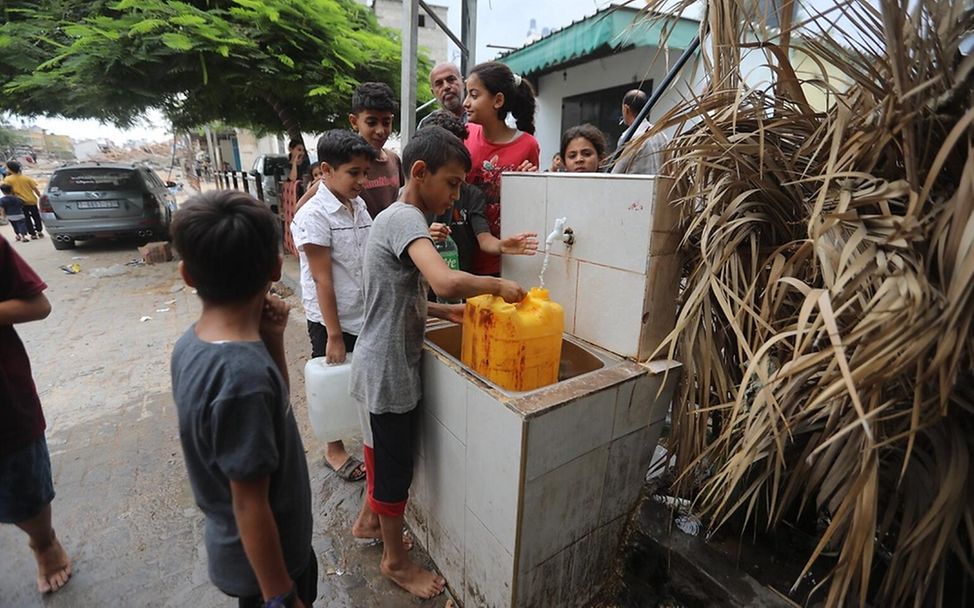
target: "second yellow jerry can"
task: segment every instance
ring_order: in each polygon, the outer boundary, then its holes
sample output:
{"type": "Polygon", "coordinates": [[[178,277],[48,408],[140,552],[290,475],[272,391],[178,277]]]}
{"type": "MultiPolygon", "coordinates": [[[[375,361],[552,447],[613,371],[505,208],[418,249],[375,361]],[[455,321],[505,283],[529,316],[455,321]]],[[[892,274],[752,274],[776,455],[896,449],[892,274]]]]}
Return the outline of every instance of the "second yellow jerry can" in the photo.
{"type": "Polygon", "coordinates": [[[564,323],[564,314],[562,306],[550,300],[547,289],[533,287],[521,303],[511,304],[496,296],[482,295],[467,300],[464,315],[462,336],[461,361],[479,374],[507,390],[526,391],[555,383],[558,379],[564,323]]]}

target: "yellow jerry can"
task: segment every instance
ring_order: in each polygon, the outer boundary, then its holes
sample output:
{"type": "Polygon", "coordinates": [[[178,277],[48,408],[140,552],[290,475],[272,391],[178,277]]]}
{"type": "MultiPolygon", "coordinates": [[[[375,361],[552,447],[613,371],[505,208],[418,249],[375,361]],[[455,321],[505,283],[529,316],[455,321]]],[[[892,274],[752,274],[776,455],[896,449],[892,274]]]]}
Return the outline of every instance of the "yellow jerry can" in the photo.
{"type": "Polygon", "coordinates": [[[558,380],[564,322],[564,312],[562,306],[550,300],[548,290],[541,288],[532,288],[524,300],[517,304],[511,304],[496,296],[483,295],[468,299],[464,313],[462,336],[461,362],[506,390],[527,391],[554,383],[558,380]]]}

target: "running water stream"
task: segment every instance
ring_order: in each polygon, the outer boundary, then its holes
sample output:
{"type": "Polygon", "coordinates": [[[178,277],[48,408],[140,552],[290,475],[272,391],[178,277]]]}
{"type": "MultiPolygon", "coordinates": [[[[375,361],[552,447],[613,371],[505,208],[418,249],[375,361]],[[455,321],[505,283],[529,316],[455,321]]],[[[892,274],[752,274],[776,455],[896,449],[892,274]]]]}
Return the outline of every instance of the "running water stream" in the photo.
{"type": "Polygon", "coordinates": [[[539,276],[539,282],[542,289],[545,287],[544,279],[544,275],[548,267],[550,255],[550,251],[548,246],[546,244],[544,257],[542,267],[539,276]]]}

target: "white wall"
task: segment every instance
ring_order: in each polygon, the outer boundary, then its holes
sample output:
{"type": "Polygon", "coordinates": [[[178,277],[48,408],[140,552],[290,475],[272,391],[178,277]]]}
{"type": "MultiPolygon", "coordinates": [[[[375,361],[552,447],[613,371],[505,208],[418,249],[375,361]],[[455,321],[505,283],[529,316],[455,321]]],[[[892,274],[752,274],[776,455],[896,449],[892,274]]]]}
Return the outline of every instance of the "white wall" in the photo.
{"type": "MultiPolygon", "coordinates": [[[[535,121],[536,127],[536,137],[540,143],[542,164],[559,150],[562,129],[561,118],[563,98],[630,83],[635,86],[644,80],[653,79],[655,88],[661,82],[671,65],[682,52],[678,50],[670,50],[668,63],[667,54],[659,51],[656,47],[644,47],[626,51],[541,76],[539,82],[538,107],[535,121]]],[[[650,120],[654,120],[676,104],[687,90],[686,77],[692,73],[692,66],[688,65],[674,87],[658,102],[651,113],[650,120]]]]}
{"type": "MultiPolygon", "coordinates": [[[[418,30],[419,40],[419,45],[427,51],[434,64],[448,61],[448,38],[421,7],[418,14],[425,18],[425,25],[418,30]]],[[[403,4],[401,0],[375,0],[373,9],[380,23],[384,26],[402,31],[403,4]]],[[[430,6],[442,21],[449,24],[449,9],[445,6],[441,6],[428,2],[430,6]]],[[[459,29],[455,33],[459,36],[459,29]]]]}
{"type": "MultiPolygon", "coordinates": [[[[286,143],[282,142],[281,137],[274,135],[267,135],[258,138],[253,132],[245,129],[236,129],[237,142],[241,160],[241,166],[243,170],[249,170],[258,156],[265,154],[279,154],[286,153],[286,143]]],[[[309,147],[314,147],[314,140],[310,140],[306,137],[305,141],[309,147]]],[[[231,157],[225,157],[228,161],[231,157]]]]}

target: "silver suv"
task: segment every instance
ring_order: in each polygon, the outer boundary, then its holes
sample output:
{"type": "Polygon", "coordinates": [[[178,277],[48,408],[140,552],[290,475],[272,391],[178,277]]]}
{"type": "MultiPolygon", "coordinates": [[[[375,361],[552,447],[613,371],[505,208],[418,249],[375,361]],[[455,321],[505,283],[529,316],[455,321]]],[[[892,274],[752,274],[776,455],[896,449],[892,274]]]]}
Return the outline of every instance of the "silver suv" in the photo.
{"type": "Polygon", "coordinates": [[[280,201],[279,182],[288,178],[290,167],[287,155],[266,154],[257,157],[254,162],[250,174],[253,178],[261,180],[262,189],[264,201],[274,213],[279,213],[280,201]]]}
{"type": "Polygon", "coordinates": [[[136,164],[92,162],[68,165],[55,170],[39,203],[42,218],[56,250],[73,249],[75,241],[102,237],[135,236],[144,239],[168,239],[171,219],[176,209],[176,201],[166,184],[150,169],[136,164]]]}

